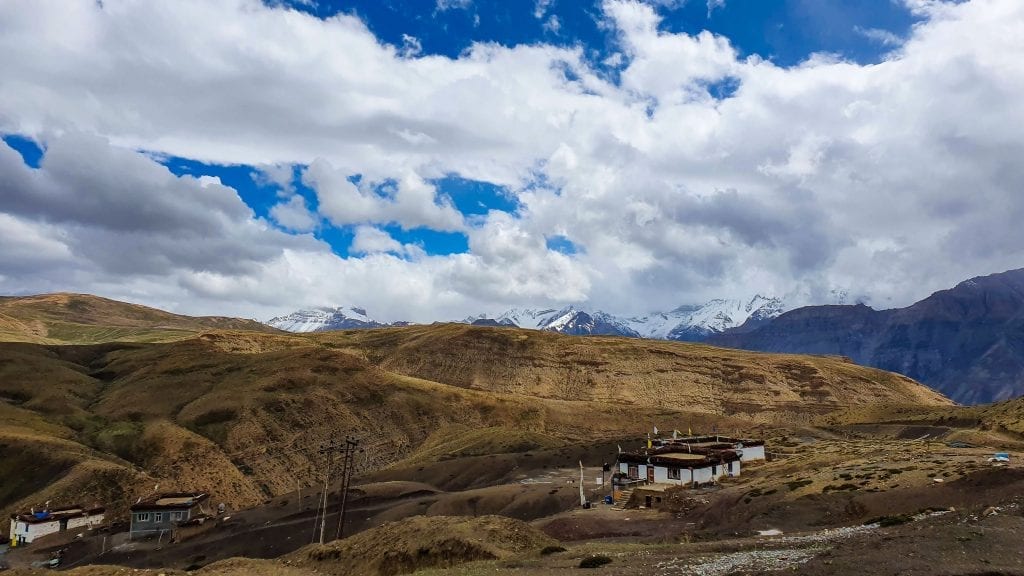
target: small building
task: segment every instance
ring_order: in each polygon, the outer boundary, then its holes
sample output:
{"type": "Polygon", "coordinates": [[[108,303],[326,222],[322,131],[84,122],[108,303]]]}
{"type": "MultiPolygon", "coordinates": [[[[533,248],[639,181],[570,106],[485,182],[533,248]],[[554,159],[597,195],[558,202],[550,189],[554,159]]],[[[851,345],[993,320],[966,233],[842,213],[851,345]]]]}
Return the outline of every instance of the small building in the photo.
{"type": "Polygon", "coordinates": [[[177,492],[156,494],[140,500],[130,507],[130,538],[133,539],[159,535],[163,533],[170,533],[181,524],[208,515],[203,508],[203,503],[209,499],[209,495],[201,492],[177,492]]]}
{"type": "Polygon", "coordinates": [[[91,529],[104,521],[105,508],[101,507],[86,508],[76,505],[61,508],[47,509],[39,511],[32,510],[11,515],[10,536],[12,547],[28,544],[43,536],[67,530],[80,529],[91,529]]]}
{"type": "Polygon", "coordinates": [[[740,475],[741,463],[765,461],[764,441],[719,435],[693,435],[683,436],[674,431],[671,437],[656,437],[648,439],[647,448],[632,452],[620,452],[613,482],[621,491],[644,484],[697,485],[712,483],[723,477],[740,475]]]}
{"type": "Polygon", "coordinates": [[[648,483],[658,483],[682,485],[697,485],[710,483],[726,476],[740,476],[741,457],[735,450],[729,449],[696,448],[680,451],[679,447],[669,445],[638,452],[627,452],[619,455],[619,472],[629,480],[644,480],[648,483]]]}

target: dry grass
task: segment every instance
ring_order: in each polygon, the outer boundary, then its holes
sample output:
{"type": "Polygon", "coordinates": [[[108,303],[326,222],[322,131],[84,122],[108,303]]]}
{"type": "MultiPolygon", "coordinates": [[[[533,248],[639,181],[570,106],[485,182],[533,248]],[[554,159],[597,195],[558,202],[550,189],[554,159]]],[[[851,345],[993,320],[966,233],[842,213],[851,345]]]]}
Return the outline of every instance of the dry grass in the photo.
{"type": "Polygon", "coordinates": [[[457,325],[440,325],[381,330],[327,333],[311,336],[325,346],[360,350],[371,362],[387,370],[463,388],[543,398],[572,399],[655,407],[688,407],[691,411],[735,415],[754,420],[783,421],[801,420],[842,407],[883,403],[906,403],[949,406],[949,400],[907,378],[891,373],[857,366],[839,358],[764,354],[684,343],[607,337],[571,338],[548,332],[457,325]]]}
{"type": "Polygon", "coordinates": [[[191,317],[178,315],[139,305],[130,304],[84,294],[58,293],[24,297],[0,297],[0,341],[52,344],[86,344],[119,341],[148,342],[168,342],[190,337],[205,330],[244,330],[262,332],[278,332],[256,321],[221,317],[191,317]]]}
{"type": "MultiPolygon", "coordinates": [[[[0,444],[0,459],[18,449],[49,464],[0,495],[0,509],[37,504],[50,484],[61,485],[65,495],[77,494],[75,470],[85,464],[117,467],[120,490],[128,496],[159,481],[163,489],[204,489],[231,506],[246,506],[318,481],[319,445],[333,435],[356,434],[367,446],[358,463],[365,470],[400,462],[415,465],[457,457],[514,452],[600,437],[622,437],[659,424],[662,428],[742,428],[751,420],[797,422],[840,407],[892,402],[945,405],[949,402],[906,378],[828,358],[758,354],[688,344],[612,338],[578,338],[533,331],[442,325],[306,336],[240,331],[205,331],[178,342],[48,346],[20,343],[0,344],[0,437],[35,440],[0,444]],[[53,442],[63,442],[66,449],[38,455],[53,442]]],[[[0,299],[0,314],[30,318],[48,328],[73,313],[76,321],[98,322],[109,315],[110,323],[163,330],[178,317],[163,312],[87,297],[59,295],[24,299],[0,299]]],[[[184,319],[184,328],[221,323],[223,319],[184,319]]]]}
{"type": "Polygon", "coordinates": [[[557,542],[524,522],[498,516],[484,516],[475,518],[434,516],[430,517],[415,517],[381,526],[340,541],[321,546],[310,546],[290,555],[286,560],[291,560],[294,566],[310,569],[318,573],[360,576],[387,576],[409,573],[425,568],[445,568],[473,561],[501,559],[541,549],[557,542]]]}

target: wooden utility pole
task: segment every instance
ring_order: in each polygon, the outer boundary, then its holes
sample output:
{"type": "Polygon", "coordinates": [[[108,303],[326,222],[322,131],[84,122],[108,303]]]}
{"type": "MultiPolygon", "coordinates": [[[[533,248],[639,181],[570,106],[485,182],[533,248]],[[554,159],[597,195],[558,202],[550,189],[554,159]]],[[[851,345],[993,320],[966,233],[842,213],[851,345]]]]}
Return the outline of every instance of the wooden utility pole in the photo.
{"type": "Polygon", "coordinates": [[[354,459],[358,444],[358,440],[348,435],[345,440],[345,444],[342,449],[343,457],[343,464],[341,484],[341,491],[339,504],[338,521],[335,538],[339,539],[343,537],[344,526],[347,504],[347,496],[354,467],[354,459]]]}
{"type": "Polygon", "coordinates": [[[328,492],[330,476],[332,471],[334,460],[334,454],[342,449],[340,445],[333,437],[330,441],[322,445],[318,452],[325,455],[325,465],[324,486],[322,504],[322,512],[319,536],[319,542],[321,545],[325,543],[325,532],[327,515],[328,492]]]}
{"type": "Polygon", "coordinates": [[[582,461],[579,462],[580,470],[580,485],[579,489],[580,497],[580,503],[581,507],[586,507],[586,498],[584,492],[584,470],[583,466],[582,461]]]}

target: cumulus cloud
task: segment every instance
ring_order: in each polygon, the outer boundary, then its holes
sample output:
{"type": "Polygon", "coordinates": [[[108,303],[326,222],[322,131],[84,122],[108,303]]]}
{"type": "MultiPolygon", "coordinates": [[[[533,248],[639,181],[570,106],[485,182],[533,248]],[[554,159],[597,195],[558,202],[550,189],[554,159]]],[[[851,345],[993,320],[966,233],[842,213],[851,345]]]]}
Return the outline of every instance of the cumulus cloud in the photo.
{"type": "MultiPolygon", "coordinates": [[[[375,303],[413,319],[463,315],[502,304],[588,302],[614,311],[637,312],[715,297],[841,287],[877,306],[905,304],[972,275],[1019,267],[1024,260],[1021,136],[1024,45],[1018,41],[1024,6],[1014,0],[904,0],[921,21],[884,61],[865,66],[819,54],[792,68],[740,54],[724,36],[666,32],[650,2],[606,0],[600,5],[608,31],[616,36],[616,81],[590,67],[582,47],[476,45],[457,58],[417,55],[379,41],[356,16],[341,14],[326,20],[251,0],[183,0],[173,3],[12,0],[0,4],[0,51],[7,57],[0,92],[0,131],[36,136],[49,146],[40,171],[28,170],[13,151],[0,146],[0,213],[19,240],[0,249],[0,288],[23,292],[59,287],[58,277],[80,289],[152,299],[188,311],[213,312],[214,303],[274,311],[305,304],[375,303]],[[271,218],[292,235],[254,217],[235,192],[212,179],[177,178],[135,149],[220,163],[286,167],[267,177],[285,187],[271,218]],[[359,257],[340,258],[306,233],[320,217],[335,227],[362,227],[365,247],[383,224],[465,233],[470,252],[445,257],[403,254],[386,241],[359,257]],[[466,219],[431,181],[450,174],[499,184],[516,196],[518,209],[466,219]],[[293,194],[293,164],[316,195],[318,215],[293,194]],[[562,236],[582,249],[572,257],[546,249],[544,238],[562,236]],[[33,272],[25,257],[35,247],[47,258],[33,272]]],[[[541,19],[550,15],[547,3],[536,3],[541,19]]]]}
{"type": "Polygon", "coordinates": [[[270,215],[273,220],[286,229],[298,232],[309,232],[315,229],[318,224],[318,219],[316,215],[307,208],[305,200],[301,195],[293,195],[285,202],[280,203],[274,206],[270,210],[270,215]]]}
{"type": "Polygon", "coordinates": [[[424,227],[446,231],[456,231],[464,228],[462,214],[456,210],[449,199],[438,196],[436,188],[411,171],[404,174],[398,180],[375,182],[361,180],[357,183],[350,178],[347,171],[334,168],[330,162],[321,159],[314,162],[303,172],[303,183],[316,190],[321,213],[337,225],[372,223],[397,223],[406,228],[424,227]]]}
{"type": "Polygon", "coordinates": [[[387,232],[372,226],[360,226],[356,228],[354,238],[350,247],[350,251],[354,253],[371,254],[376,253],[384,253],[388,252],[400,254],[404,251],[402,244],[390,236],[387,232]]]}

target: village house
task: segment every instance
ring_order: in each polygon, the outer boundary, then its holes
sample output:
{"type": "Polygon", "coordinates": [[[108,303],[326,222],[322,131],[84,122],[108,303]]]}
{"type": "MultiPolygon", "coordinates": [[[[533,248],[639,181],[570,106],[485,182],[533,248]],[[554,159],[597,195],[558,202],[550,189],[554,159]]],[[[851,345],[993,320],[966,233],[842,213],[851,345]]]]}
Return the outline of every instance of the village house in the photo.
{"type": "Polygon", "coordinates": [[[155,494],[140,500],[130,508],[131,517],[130,522],[130,538],[134,539],[160,535],[166,533],[172,533],[176,527],[184,523],[209,516],[203,508],[203,503],[209,499],[209,495],[201,492],[183,493],[178,492],[155,494]]]}
{"type": "Polygon", "coordinates": [[[644,497],[648,507],[652,502],[662,500],[658,495],[645,494],[650,491],[659,492],[673,485],[694,487],[717,482],[720,478],[740,476],[742,462],[763,461],[765,457],[764,442],[759,440],[741,439],[719,435],[689,436],[682,437],[675,433],[671,438],[651,438],[647,448],[630,452],[621,452],[618,456],[616,473],[613,479],[613,499],[617,502],[624,502],[630,498],[633,487],[645,491],[644,497]]]}
{"type": "Polygon", "coordinates": [[[630,480],[644,480],[648,483],[662,483],[684,485],[705,484],[713,482],[724,476],[739,476],[741,457],[734,449],[687,448],[674,445],[668,445],[637,452],[625,452],[619,455],[619,472],[630,480]]]}
{"type": "Polygon", "coordinates": [[[38,511],[32,510],[11,515],[10,532],[10,543],[12,547],[28,544],[43,536],[67,530],[82,529],[90,529],[101,524],[104,520],[105,509],[101,507],[86,508],[77,505],[60,508],[48,509],[38,511]]]}

